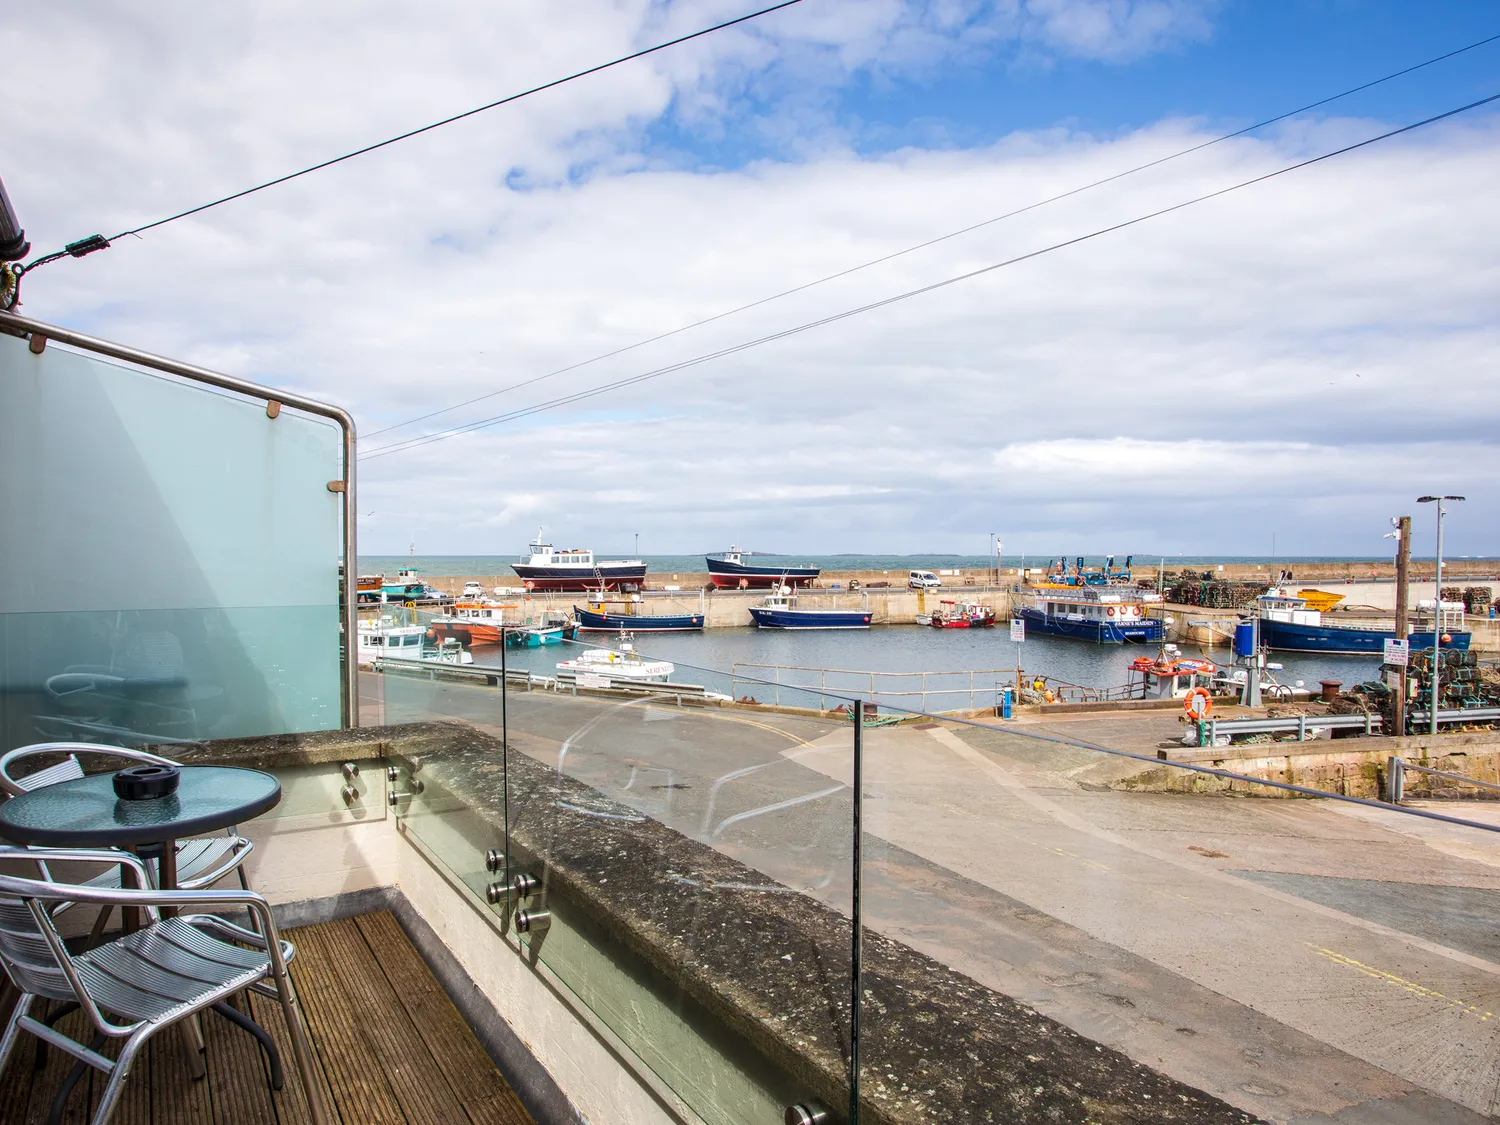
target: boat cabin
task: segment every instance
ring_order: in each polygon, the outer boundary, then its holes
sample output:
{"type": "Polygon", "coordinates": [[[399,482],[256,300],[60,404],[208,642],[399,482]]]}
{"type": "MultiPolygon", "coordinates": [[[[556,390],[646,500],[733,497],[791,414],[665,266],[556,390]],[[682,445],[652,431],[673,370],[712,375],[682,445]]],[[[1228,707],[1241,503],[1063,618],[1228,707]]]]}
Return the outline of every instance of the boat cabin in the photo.
{"type": "Polygon", "coordinates": [[[1208,660],[1181,657],[1174,645],[1166,645],[1156,657],[1140,657],[1130,663],[1128,680],[1130,699],[1182,699],[1197,687],[1216,694],[1215,680],[1219,677],[1219,668],[1208,660]]]}
{"type": "Polygon", "coordinates": [[[1143,595],[1140,599],[1116,593],[1101,593],[1078,587],[1074,593],[1038,595],[1037,605],[1048,617],[1073,622],[1119,624],[1142,621],[1147,615],[1144,604],[1146,600],[1155,600],[1153,595],[1143,595]]]}

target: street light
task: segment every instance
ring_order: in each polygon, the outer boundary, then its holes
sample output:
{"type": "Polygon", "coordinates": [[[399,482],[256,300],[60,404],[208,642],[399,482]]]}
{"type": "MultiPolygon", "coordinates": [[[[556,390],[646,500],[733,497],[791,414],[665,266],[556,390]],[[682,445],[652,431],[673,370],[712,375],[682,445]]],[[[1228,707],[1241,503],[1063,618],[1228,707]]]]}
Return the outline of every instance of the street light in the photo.
{"type": "Polygon", "coordinates": [[[1418,503],[1437,503],[1435,590],[1433,629],[1433,653],[1430,708],[1431,714],[1430,734],[1437,735],[1439,726],[1438,720],[1442,608],[1442,585],[1443,518],[1447,513],[1442,501],[1465,501],[1466,497],[1455,495],[1427,495],[1416,499],[1418,503]]]}

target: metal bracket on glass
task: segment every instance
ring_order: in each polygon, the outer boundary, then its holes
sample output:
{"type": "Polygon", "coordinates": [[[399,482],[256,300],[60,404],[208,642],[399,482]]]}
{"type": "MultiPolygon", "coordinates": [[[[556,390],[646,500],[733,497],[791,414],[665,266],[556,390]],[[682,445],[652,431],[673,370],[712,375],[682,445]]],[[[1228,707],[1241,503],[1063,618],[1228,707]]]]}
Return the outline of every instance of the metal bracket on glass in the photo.
{"type": "Polygon", "coordinates": [[[425,787],[422,781],[412,776],[408,777],[409,790],[405,792],[399,792],[393,787],[399,782],[399,768],[391,765],[387,770],[387,778],[392,787],[388,795],[388,804],[394,808],[403,800],[408,800],[423,792],[425,787]]]}
{"type": "Polygon", "coordinates": [[[351,806],[358,802],[360,796],[359,791],[353,783],[354,779],[359,776],[359,767],[357,763],[351,761],[343,763],[341,769],[345,782],[340,791],[342,799],[346,806],[351,806]]]}
{"type": "Polygon", "coordinates": [[[784,1117],[785,1125],[826,1125],[831,1120],[828,1111],[819,1104],[809,1101],[787,1107],[784,1117]]]}
{"type": "Polygon", "coordinates": [[[524,909],[516,912],[515,919],[515,926],[517,931],[522,934],[537,932],[546,929],[550,922],[550,912],[544,909],[524,909]]]}
{"type": "Polygon", "coordinates": [[[541,883],[535,876],[527,873],[516,873],[508,883],[501,881],[494,881],[486,886],[486,898],[492,904],[500,904],[511,899],[519,900],[531,897],[541,889],[541,883]]]}
{"type": "Polygon", "coordinates": [[[503,870],[506,864],[507,857],[504,851],[497,849],[488,849],[485,854],[485,862],[486,870],[492,873],[503,870]]]}

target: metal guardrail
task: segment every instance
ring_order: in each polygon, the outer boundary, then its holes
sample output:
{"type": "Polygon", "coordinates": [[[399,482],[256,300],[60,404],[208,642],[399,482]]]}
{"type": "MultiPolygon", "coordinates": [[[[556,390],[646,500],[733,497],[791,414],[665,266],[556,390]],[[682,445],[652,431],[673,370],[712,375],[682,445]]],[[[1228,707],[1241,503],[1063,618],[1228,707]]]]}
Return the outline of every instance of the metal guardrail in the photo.
{"type": "Polygon", "coordinates": [[[1221,734],[1228,737],[1262,733],[1296,733],[1298,741],[1306,741],[1310,731],[1314,734],[1322,730],[1355,730],[1367,735],[1379,732],[1382,728],[1382,717],[1377,714],[1353,715],[1299,716],[1274,719],[1236,719],[1226,720],[1204,719],[1197,722],[1199,747],[1212,747],[1221,734]]]}
{"type": "MultiPolygon", "coordinates": [[[[1451,724],[1469,722],[1483,722],[1500,720],[1500,707],[1491,707],[1487,708],[1455,709],[1439,709],[1438,714],[1439,724],[1451,724]]],[[[1430,711],[1415,710],[1409,713],[1412,724],[1418,728],[1425,723],[1430,725],[1430,711]]]]}
{"type": "Polygon", "coordinates": [[[1016,668],[927,672],[909,672],[857,670],[737,662],[731,665],[731,695],[738,698],[741,690],[773,689],[773,703],[780,705],[780,689],[846,702],[851,695],[877,702],[883,698],[891,701],[920,698],[919,710],[929,711],[928,697],[966,696],[968,707],[998,705],[1004,689],[1016,682],[1016,668]],[[956,678],[961,686],[949,687],[930,686],[929,682],[942,683],[944,677],[956,678]],[[815,673],[782,679],[784,673],[815,673]],[[892,687],[879,686],[890,681],[892,687]]]}
{"type": "Polygon", "coordinates": [[[1440,770],[1414,763],[1392,755],[1388,760],[1384,798],[1390,803],[1399,804],[1404,798],[1405,772],[1409,770],[1500,793],[1500,784],[1484,781],[1453,772],[1440,770]]]}
{"type": "MultiPolygon", "coordinates": [[[[576,694],[580,691],[632,697],[641,696],[703,701],[727,698],[701,685],[656,681],[627,681],[600,675],[610,681],[603,685],[578,685],[576,675],[564,672],[554,676],[543,676],[517,669],[506,669],[503,674],[505,683],[521,686],[528,690],[543,690],[576,694]]],[[[369,663],[373,670],[426,678],[463,681],[494,687],[501,684],[502,670],[497,668],[449,664],[437,661],[408,660],[381,657],[369,663]]]]}

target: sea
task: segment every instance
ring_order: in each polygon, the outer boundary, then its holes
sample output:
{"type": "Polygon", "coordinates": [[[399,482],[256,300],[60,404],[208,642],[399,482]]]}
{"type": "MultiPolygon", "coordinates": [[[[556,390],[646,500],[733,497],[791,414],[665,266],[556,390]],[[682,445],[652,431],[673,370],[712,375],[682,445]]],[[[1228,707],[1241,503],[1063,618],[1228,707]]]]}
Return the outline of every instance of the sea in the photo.
{"type": "MultiPolygon", "coordinates": [[[[767,702],[765,680],[832,692],[914,692],[908,696],[885,695],[893,701],[905,698],[915,709],[942,710],[964,706],[970,690],[977,692],[975,707],[992,703],[997,686],[1014,682],[1018,666],[1024,678],[1044,675],[1056,681],[1103,689],[1127,683],[1129,661],[1152,650],[1137,646],[1098,645],[1070,639],[1034,636],[1016,644],[1004,624],[989,630],[939,630],[913,625],[893,625],[855,631],[765,631],[751,627],[714,629],[698,633],[638,635],[633,644],[644,657],[670,660],[678,668],[672,679],[767,702]],[[929,695],[920,707],[924,674],[929,695]]],[[[794,555],[756,554],[757,560],[838,570],[978,569],[995,565],[992,557],[954,554],[877,555],[873,554],[794,555]]],[[[1378,677],[1379,660],[1333,655],[1275,654],[1272,675],[1283,684],[1316,690],[1321,680],[1336,680],[1347,686],[1378,677]]],[[[515,556],[417,556],[361,556],[360,573],[394,573],[400,566],[414,566],[427,577],[509,574],[515,556]]],[[[1302,563],[1350,561],[1336,556],[1280,557],[1167,555],[1168,566],[1205,567],[1225,562],[1295,567],[1302,563]]],[[[540,649],[508,649],[505,655],[509,665],[551,675],[576,647],[551,645],[540,649]]],[[[703,574],[703,555],[642,555],[653,575],[703,574]]],[[[499,648],[480,646],[473,651],[476,665],[499,666],[499,648]]],[[[1230,664],[1228,648],[1185,649],[1184,653],[1230,664]]],[[[1048,557],[1004,555],[1000,566],[1047,565],[1048,557]]],[[[611,648],[619,639],[604,634],[582,634],[579,644],[611,648]]],[[[793,703],[798,691],[782,690],[782,703],[793,703]]],[[[1084,556],[1086,565],[1102,565],[1103,556],[1084,556]]],[[[1160,563],[1163,556],[1138,556],[1143,563],[1160,563]]]]}
{"type": "MultiPolygon", "coordinates": [[[[862,570],[906,571],[910,569],[983,569],[995,566],[994,556],[949,554],[855,554],[803,555],[745,551],[745,556],[767,565],[814,566],[833,571],[862,570]]],[[[410,555],[406,556],[361,556],[359,572],[393,574],[403,566],[415,566],[423,577],[442,577],[513,574],[510,566],[518,556],[410,555]]],[[[1153,566],[1163,563],[1170,567],[1201,567],[1227,563],[1293,567],[1305,563],[1359,561],[1350,557],[1323,556],[1287,557],[1156,555],[1134,555],[1140,564],[1153,566]]],[[[599,560],[642,558],[652,575],[701,574],[706,570],[703,553],[672,555],[635,555],[630,552],[595,552],[599,560]]],[[[1001,568],[1045,566],[1062,556],[1033,556],[1009,554],[1001,557],[1001,568]]],[[[1085,566],[1102,566],[1106,556],[1084,555],[1085,566]]],[[[1115,556],[1116,565],[1124,565],[1125,554],[1115,556]]],[[[1066,556],[1070,565],[1080,556],[1066,556]]]]}

